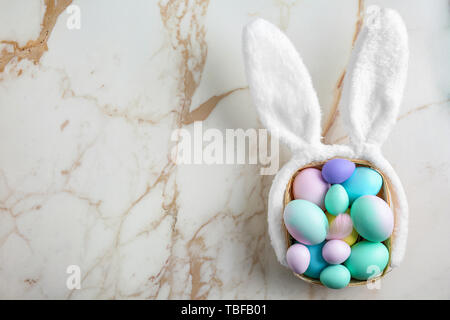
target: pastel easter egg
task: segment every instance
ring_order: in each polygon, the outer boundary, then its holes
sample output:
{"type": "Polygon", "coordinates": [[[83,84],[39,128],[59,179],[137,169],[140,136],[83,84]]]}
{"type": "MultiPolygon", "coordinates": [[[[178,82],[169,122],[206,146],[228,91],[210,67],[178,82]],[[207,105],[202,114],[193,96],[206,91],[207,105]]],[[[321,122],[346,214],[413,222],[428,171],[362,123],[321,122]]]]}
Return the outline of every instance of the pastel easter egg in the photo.
{"type": "Polygon", "coordinates": [[[312,245],[320,243],[324,241],[328,230],[328,221],[323,211],[314,203],[304,200],[293,200],[287,204],[284,210],[284,223],[290,235],[298,241],[304,244],[312,245]]]}
{"type": "Polygon", "coordinates": [[[320,275],[320,274],[324,268],[328,266],[327,262],[323,259],[322,252],[323,247],[325,243],[325,242],[316,245],[308,246],[307,247],[310,253],[310,263],[307,270],[304,272],[304,276],[305,275],[312,278],[319,279],[320,275]]]}
{"type": "Polygon", "coordinates": [[[301,244],[297,243],[289,247],[287,251],[286,256],[287,262],[291,270],[298,274],[303,274],[307,269],[309,265],[310,261],[310,253],[307,247],[301,244]]]}
{"type": "Polygon", "coordinates": [[[393,231],[394,225],[394,216],[392,211],[388,204],[382,199],[376,196],[368,195],[367,196],[363,196],[356,199],[351,208],[351,217],[356,231],[364,238],[373,242],[381,242],[389,238],[393,231]]]}
{"type": "Polygon", "coordinates": [[[341,289],[345,287],[350,283],[351,275],[349,271],[345,266],[341,265],[332,265],[327,267],[321,272],[320,276],[320,280],[322,284],[329,288],[334,289],[341,289]]]}
{"type": "Polygon", "coordinates": [[[356,199],[361,196],[368,195],[377,195],[380,190],[382,186],[383,182],[382,176],[376,171],[370,168],[366,167],[357,167],[351,177],[347,180],[342,183],[342,185],[345,189],[349,197],[350,203],[351,203],[356,199]]]}
{"type": "Polygon", "coordinates": [[[353,227],[352,233],[348,236],[342,239],[342,241],[346,242],[349,246],[352,246],[357,240],[359,236],[356,230],[353,227]]]}
{"type": "Polygon", "coordinates": [[[349,257],[344,263],[350,272],[352,277],[359,280],[366,280],[377,276],[383,272],[387,265],[389,260],[389,252],[385,245],[379,242],[361,241],[351,247],[351,253],[349,257]]]}
{"type": "Polygon", "coordinates": [[[349,198],[345,189],[342,185],[338,184],[333,184],[329,189],[326,194],[325,199],[325,208],[330,214],[337,215],[344,212],[348,209],[349,203],[349,198]]]}
{"type": "Polygon", "coordinates": [[[325,208],[324,203],[325,196],[330,186],[322,177],[321,171],[315,168],[307,168],[300,171],[293,181],[293,194],[295,199],[300,199],[307,200],[314,203],[323,209],[325,208]]]}
{"type": "Polygon", "coordinates": [[[353,173],[355,169],[355,164],[349,160],[336,158],[338,159],[333,159],[326,162],[322,168],[322,176],[324,180],[331,184],[339,184],[343,182],[349,178],[353,173]]]}
{"type": "Polygon", "coordinates": [[[322,255],[325,261],[331,264],[340,264],[344,262],[349,256],[351,252],[350,246],[345,242],[341,240],[330,240],[325,243],[322,250],[322,255]]]}
{"type": "Polygon", "coordinates": [[[348,213],[343,213],[336,216],[330,215],[329,213],[325,213],[328,220],[329,226],[328,232],[326,238],[327,240],[338,239],[342,240],[346,242],[351,246],[357,240],[358,235],[354,229],[352,219],[348,213]],[[350,242],[346,240],[351,240],[350,242]]]}

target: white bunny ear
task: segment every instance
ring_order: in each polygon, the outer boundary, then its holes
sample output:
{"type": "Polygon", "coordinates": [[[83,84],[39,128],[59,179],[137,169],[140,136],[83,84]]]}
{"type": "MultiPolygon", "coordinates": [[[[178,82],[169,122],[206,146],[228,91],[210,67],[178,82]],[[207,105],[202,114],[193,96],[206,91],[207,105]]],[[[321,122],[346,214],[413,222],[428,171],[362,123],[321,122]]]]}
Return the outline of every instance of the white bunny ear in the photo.
{"type": "Polygon", "coordinates": [[[264,126],[268,129],[292,150],[300,148],[306,144],[313,144],[320,143],[320,109],[317,97],[312,85],[310,77],[298,53],[286,35],[273,25],[262,19],[258,19],[246,26],[243,32],[243,49],[246,72],[250,90],[260,118],[264,126]]]}
{"type": "Polygon", "coordinates": [[[366,18],[355,45],[344,81],[341,103],[344,120],[347,125],[351,141],[356,145],[361,145],[365,143],[380,145],[384,142],[396,121],[405,83],[407,70],[408,58],[407,32],[401,17],[393,10],[372,6],[367,9],[366,18]]]}

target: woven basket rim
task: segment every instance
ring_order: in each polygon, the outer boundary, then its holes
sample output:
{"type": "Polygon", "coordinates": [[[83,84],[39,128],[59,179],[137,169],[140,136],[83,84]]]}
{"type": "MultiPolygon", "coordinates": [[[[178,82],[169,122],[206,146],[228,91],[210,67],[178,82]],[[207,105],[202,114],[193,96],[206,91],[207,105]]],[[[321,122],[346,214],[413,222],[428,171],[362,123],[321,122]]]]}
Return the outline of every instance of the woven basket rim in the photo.
{"type": "MultiPolygon", "coordinates": [[[[386,201],[388,205],[392,208],[391,201],[391,188],[389,182],[384,173],[370,162],[366,160],[341,157],[335,157],[322,161],[312,162],[296,170],[289,180],[284,193],[283,213],[288,202],[294,200],[292,193],[292,184],[294,179],[301,170],[308,168],[314,168],[321,169],[326,162],[336,158],[349,160],[360,166],[368,167],[378,172],[382,176],[383,182],[382,187],[377,196],[386,201]]],[[[389,254],[389,259],[386,267],[379,276],[365,280],[357,280],[352,277],[348,286],[351,287],[359,286],[374,282],[382,278],[391,271],[390,263],[391,263],[392,242],[393,242],[394,233],[389,238],[382,242],[387,247],[389,254]]],[[[324,286],[318,279],[311,278],[305,275],[293,272],[294,275],[302,280],[315,285],[324,286]]],[[[283,220],[282,224],[285,232],[286,242],[288,248],[291,246],[293,238],[289,234],[283,220]]],[[[394,228],[395,230],[396,220],[395,208],[393,208],[394,218],[394,228]]],[[[360,237],[359,235],[357,242],[359,241],[360,237]]]]}

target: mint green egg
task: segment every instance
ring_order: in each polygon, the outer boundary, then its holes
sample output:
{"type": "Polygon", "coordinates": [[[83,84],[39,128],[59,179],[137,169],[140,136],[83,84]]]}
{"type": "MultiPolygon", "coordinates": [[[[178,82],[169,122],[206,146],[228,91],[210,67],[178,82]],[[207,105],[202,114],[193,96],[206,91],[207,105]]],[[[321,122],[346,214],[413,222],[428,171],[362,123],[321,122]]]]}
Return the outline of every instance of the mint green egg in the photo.
{"type": "Polygon", "coordinates": [[[346,211],[349,205],[349,198],[347,193],[345,189],[342,185],[338,184],[333,184],[329,189],[326,194],[325,199],[325,205],[326,209],[329,213],[333,215],[337,215],[346,211]]]}
{"type": "Polygon", "coordinates": [[[329,226],[326,216],[320,207],[310,201],[299,199],[289,201],[284,210],[284,223],[290,235],[296,240],[303,244],[312,245],[320,243],[325,240],[329,226]]]}
{"type": "Polygon", "coordinates": [[[344,263],[353,278],[360,280],[366,280],[380,275],[387,266],[389,259],[389,252],[385,245],[379,242],[360,241],[353,246],[352,245],[350,257],[344,263]]]}
{"type": "Polygon", "coordinates": [[[351,275],[349,271],[345,266],[341,265],[331,265],[322,270],[320,276],[320,280],[322,284],[329,288],[334,289],[340,289],[345,287],[350,283],[351,275]]]}
{"type": "Polygon", "coordinates": [[[354,227],[359,234],[368,241],[375,242],[381,242],[389,238],[393,231],[394,225],[394,216],[392,211],[388,204],[382,199],[378,197],[370,195],[362,196],[355,200],[351,208],[351,216],[354,227]]]}

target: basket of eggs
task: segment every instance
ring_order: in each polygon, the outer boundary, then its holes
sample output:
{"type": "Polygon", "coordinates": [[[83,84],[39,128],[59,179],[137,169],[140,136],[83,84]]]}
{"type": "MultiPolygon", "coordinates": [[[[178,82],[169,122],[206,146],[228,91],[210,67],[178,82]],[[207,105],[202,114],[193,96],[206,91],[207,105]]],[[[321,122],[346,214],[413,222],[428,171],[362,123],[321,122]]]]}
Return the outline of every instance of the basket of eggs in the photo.
{"type": "Polygon", "coordinates": [[[409,53],[406,28],[400,16],[393,10],[370,5],[366,12],[342,82],[342,92],[338,112],[348,139],[348,144],[324,144],[322,137],[328,130],[321,130],[321,108],[309,74],[298,52],[286,35],[274,25],[259,18],[245,27],[243,34],[243,50],[245,66],[250,92],[262,124],[291,151],[291,157],[275,175],[268,197],[267,222],[272,247],[280,264],[290,268],[297,277],[305,281],[335,289],[366,284],[370,281],[381,278],[391,269],[399,266],[405,254],[408,230],[408,203],[400,178],[382,153],[381,147],[397,119],[406,78],[409,53]]]}
{"type": "Polygon", "coordinates": [[[298,170],[289,181],[285,191],[283,219],[286,233],[286,239],[288,250],[286,255],[287,263],[296,276],[307,282],[326,286],[334,289],[362,285],[382,277],[387,273],[390,258],[391,238],[395,222],[393,212],[390,206],[389,186],[382,173],[365,160],[359,160],[335,158],[325,162],[312,163],[298,170]]]}

